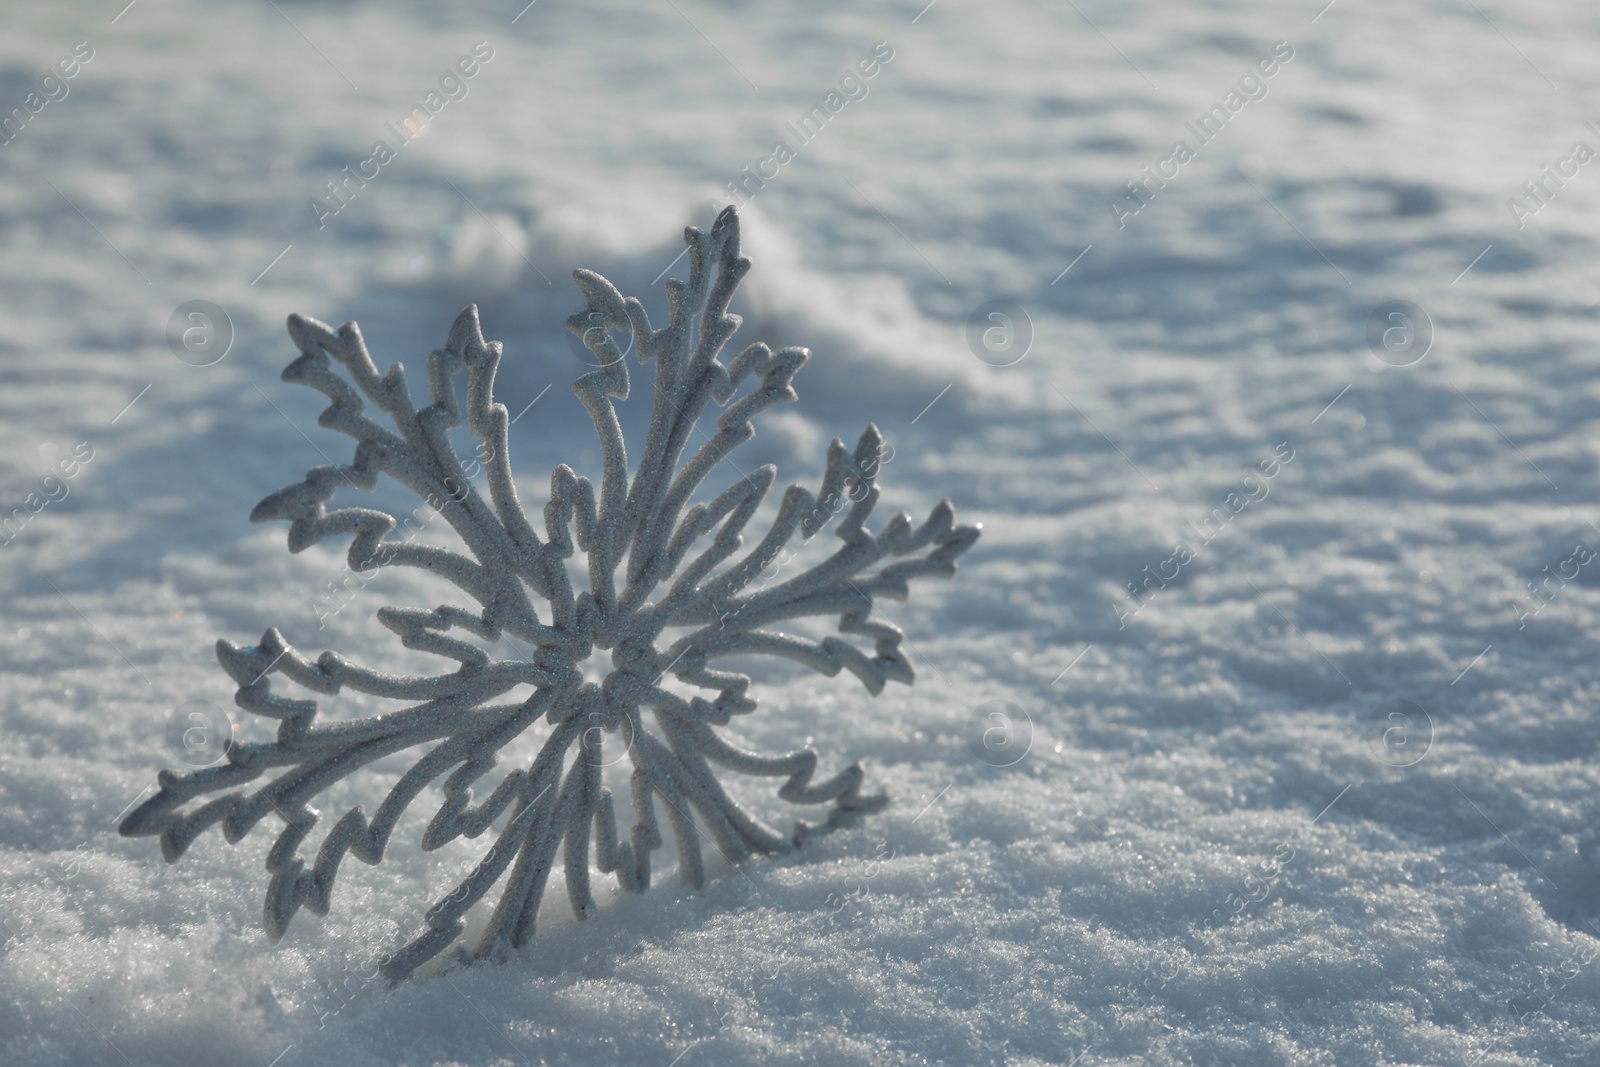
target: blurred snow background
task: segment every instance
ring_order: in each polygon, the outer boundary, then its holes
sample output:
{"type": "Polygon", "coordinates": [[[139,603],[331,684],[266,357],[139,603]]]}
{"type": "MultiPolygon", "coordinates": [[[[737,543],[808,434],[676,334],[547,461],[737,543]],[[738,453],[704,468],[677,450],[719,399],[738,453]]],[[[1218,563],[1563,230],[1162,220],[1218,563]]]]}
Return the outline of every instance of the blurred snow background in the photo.
{"type": "MultiPolygon", "coordinates": [[[[49,499],[3,546],[0,642],[0,1061],[23,1064],[1011,1064],[1592,1064],[1600,1060],[1600,772],[1596,760],[1600,586],[1597,467],[1600,167],[1571,162],[1575,141],[1600,150],[1600,15],[1583,3],[962,3],[755,5],[726,0],[575,4],[112,3],[8,4],[0,14],[0,108],[10,112],[83,40],[94,53],[0,152],[0,511],[49,499]],[[433,603],[421,585],[385,575],[320,631],[310,600],[342,572],[342,543],[289,556],[282,527],[247,523],[253,502],[349,447],[314,424],[321,397],[277,379],[294,352],[281,323],[290,311],[361,324],[379,362],[420,363],[468,301],[508,349],[498,394],[515,414],[514,461],[529,498],[542,501],[550,466],[596,452],[568,383],[582,369],[560,320],[581,305],[569,271],[594,267],[655,309],[684,224],[707,225],[724,192],[881,40],[894,56],[741,210],[753,269],[736,304],[748,339],[812,347],[795,405],[768,419],[738,459],[814,484],[827,440],[876,420],[893,447],[880,517],[948,497],[986,532],[955,579],[887,608],[920,672],[917,685],[868,698],[853,680],[774,670],[737,735],[772,752],[814,737],[828,767],[859,757],[894,800],[885,813],[786,858],[725,868],[698,894],[663,883],[576,925],[552,892],[538,941],[516,961],[381,989],[373,961],[409,934],[447,862],[398,835],[383,866],[347,863],[327,919],[302,913],[277,947],[258,923],[270,826],[232,847],[212,831],[170,868],[153,841],[117,839],[113,825],[183,753],[168,724],[187,701],[233,702],[210,646],[279,625],[296,645],[381,662],[394,651],[370,614],[384,602],[433,603]],[[493,58],[322,230],[307,205],[482,40],[493,58]],[[165,335],[177,307],[213,301],[232,321],[226,358],[177,358],[165,335]],[[1208,145],[1187,130],[1279,42],[1293,54],[1208,145]],[[1280,445],[1293,456],[1187,565],[1174,551],[1280,445]],[[1108,205],[1181,139],[1196,152],[1122,227],[1108,205]],[[1014,303],[1015,347],[977,358],[968,317],[991,300],[1014,303]],[[1426,311],[1393,350],[1368,344],[1369,318],[1391,300],[1426,311]],[[999,749],[968,744],[1011,708],[999,749]],[[1124,589],[1167,567],[1139,611],[1124,589]]],[[[737,795],[782,818],[763,782],[732,780],[737,795]]]]}

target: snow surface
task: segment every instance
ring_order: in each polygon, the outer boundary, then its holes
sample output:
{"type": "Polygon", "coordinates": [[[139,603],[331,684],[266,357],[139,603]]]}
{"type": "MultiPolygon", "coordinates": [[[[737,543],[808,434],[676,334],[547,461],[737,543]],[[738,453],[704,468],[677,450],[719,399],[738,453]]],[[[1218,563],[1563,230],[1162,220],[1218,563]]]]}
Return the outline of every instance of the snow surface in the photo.
{"type": "MultiPolygon", "coordinates": [[[[1575,546],[1597,548],[1600,165],[1582,166],[1520,230],[1506,201],[1583,141],[1600,148],[1599,16],[1580,2],[1278,3],[723,3],[266,4],[7,4],[0,13],[0,105],[9,110],[80,39],[95,56],[0,154],[0,504],[9,513],[81,441],[94,456],[3,548],[0,719],[0,1061],[9,1064],[1009,1064],[1600,1064],[1600,773],[1596,761],[1600,571],[1575,546]],[[279,626],[300,647],[395,663],[378,605],[435,602],[426,582],[384,574],[320,631],[311,600],[343,567],[341,544],[288,555],[282,525],[249,526],[253,502],[349,446],[314,424],[321,397],[276,377],[293,355],[284,316],[360,321],[381,362],[420,363],[468,301],[508,349],[499,395],[515,413],[514,460],[527,498],[542,503],[554,463],[592,464],[596,452],[567,383],[582,369],[560,322],[581,304],[569,270],[594,267],[652,306],[687,225],[881,39],[895,57],[746,207],[745,339],[814,348],[788,406],[736,458],[815,485],[827,440],[875,420],[894,447],[879,520],[948,497],[985,531],[952,583],[926,583],[884,614],[904,628],[919,680],[870,699],[853,680],[771,669],[733,735],[774,753],[814,738],[826,769],[859,757],[894,800],[888,811],[785,857],[720,868],[702,892],[662,883],[576,924],[552,891],[536,942],[509,965],[464,968],[384,989],[374,961],[413,933],[428,893],[473,856],[467,842],[426,856],[402,833],[378,868],[347,861],[326,919],[302,913],[276,947],[259,928],[269,825],[232,847],[211,831],[175,866],[113,826],[179,756],[167,723],[186,701],[233,707],[211,644],[279,626]],[[482,39],[495,55],[417,139],[318,231],[307,204],[482,39]],[[1122,228],[1107,205],[1283,39],[1294,58],[1122,228]],[[1137,614],[1122,585],[1160,567],[1280,444],[1294,456],[1137,614]],[[199,298],[225,307],[236,337],[220,363],[187,366],[164,339],[174,308],[199,298]],[[967,348],[967,316],[990,299],[1024,307],[1036,337],[1025,359],[1000,368],[967,348]],[[1380,360],[1365,339],[1370,314],[1391,299],[1425,307],[1437,332],[1426,357],[1380,360]],[[981,747],[997,699],[1019,708],[1009,749],[981,747]]],[[[729,776],[734,792],[772,820],[789,817],[766,783],[729,776]]],[[[371,803],[377,775],[334,798],[371,803]]]]}

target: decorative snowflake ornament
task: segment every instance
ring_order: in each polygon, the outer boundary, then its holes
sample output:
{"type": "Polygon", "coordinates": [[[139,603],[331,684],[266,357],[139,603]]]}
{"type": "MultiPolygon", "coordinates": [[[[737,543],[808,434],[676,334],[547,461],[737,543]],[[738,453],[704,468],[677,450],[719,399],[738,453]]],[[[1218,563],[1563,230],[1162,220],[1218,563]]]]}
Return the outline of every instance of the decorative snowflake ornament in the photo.
{"type": "Polygon", "coordinates": [[[275,942],[301,906],[324,915],[345,853],[376,865],[405,807],[442,776],[442,803],[421,837],[425,851],[500,826],[497,838],[468,876],[427,911],[422,933],[382,962],[383,973],[397,981],[461,937],[465,913],[498,883],[503,886],[476,951],[490,955],[527,942],[559,849],[567,894],[580,919],[591,909],[590,859],[636,893],[650,884],[652,852],[662,845],[656,800],[673,828],[682,878],[703,884],[702,832],[731,860],[793,848],[807,827],[785,836],[752,817],[723,791],[711,764],[749,775],[787,777],[777,796],[794,804],[835,804],[830,819],[882,806],[883,796],[862,796],[859,764],[817,783],[812,749],[767,757],[732,746],[713,728],[755,708],[747,676],[712,669],[717,658],[758,653],[788,657],[831,677],[846,668],[874,695],[889,681],[913,682],[897,628],[871,617],[875,595],[904,600],[913,577],[954,574],[956,558],[978,538],[978,527],[954,525],[951,504],[942,501],[919,527],[899,513],[875,536],[864,525],[877,501],[883,437],[869,424],[852,454],[834,438],[819,493],[791,485],[766,536],[740,556],[742,532],[776,478],[766,465],[696,504],[690,500],[723,457],[754,435],[753,416],[796,397],[790,382],[810,353],[752,343],[725,366],[717,357],[741,321],[726,309],[750,262],[739,255],[739,220],[730,206],[707,232],[688,227],[689,281],[667,281],[669,324],[654,330],[642,305],[590,270],[573,274],[588,306],[565,322],[600,365],[573,385],[598,434],[602,470],[599,493],[565,464],[554,469],[542,540],[522,510],[507,457],[508,410],[491,397],[502,345],[483,341],[475,306],[458,315],[445,346],[427,359],[431,406],[416,409],[399,363],[380,374],[354,322],[336,330],[296,315],[287,326],[301,354],[282,374],[331,398],[318,422],[357,441],[351,464],[312,467],[305,480],[262,499],[251,520],[288,519],[291,552],[350,533],[349,567],[415,566],[451,581],[475,606],[379,609],[376,617],[407,646],[454,662],[440,674],[402,677],[362,667],[329,650],[311,662],[270,628],[255,647],[218,641],[218,659],[236,682],[239,707],[278,722],[276,741],[232,744],[222,764],[184,774],[159,773],[160,791],[121,823],[123,836],[157,835],[169,863],[213,823],[234,843],[271,813],[285,823],[269,855],[264,927],[275,942]],[[388,537],[395,517],[366,507],[324,507],[340,487],[372,489],[383,472],[434,505],[472,555],[388,537]],[[312,798],[365,764],[424,747],[370,817],[358,806],[340,816],[308,863],[299,850],[319,820],[312,798]],[[627,400],[630,376],[614,334],[628,336],[640,362],[655,360],[655,389],[647,440],[632,477],[613,400],[627,400]],[[409,705],[371,718],[315,723],[317,702],[273,692],[273,674],[322,695],[347,688],[409,705]],[[752,584],[798,534],[808,541],[838,515],[836,553],[784,582],[752,584]],[[496,766],[499,751],[543,716],[554,728],[529,767],[515,768],[476,803],[471,786],[496,766]],[[603,773],[607,747],[620,744],[631,762],[632,831],[622,840],[603,773]],[[456,378],[465,372],[465,421],[486,459],[487,499],[472,483],[447,434],[463,422],[456,378]],[[773,629],[785,620],[837,614],[840,635],[814,640],[773,629]],[[584,680],[581,664],[598,650],[609,650],[612,668],[600,684],[584,680]],[[486,649],[504,636],[533,647],[527,658],[492,659],[486,649]],[[588,590],[576,593],[566,564],[575,546],[586,554],[588,590]],[[714,437],[696,427],[708,400],[722,407],[714,437]],[[392,430],[369,414],[363,396],[390,419],[392,430]],[[846,638],[871,640],[870,655],[846,638]]]}

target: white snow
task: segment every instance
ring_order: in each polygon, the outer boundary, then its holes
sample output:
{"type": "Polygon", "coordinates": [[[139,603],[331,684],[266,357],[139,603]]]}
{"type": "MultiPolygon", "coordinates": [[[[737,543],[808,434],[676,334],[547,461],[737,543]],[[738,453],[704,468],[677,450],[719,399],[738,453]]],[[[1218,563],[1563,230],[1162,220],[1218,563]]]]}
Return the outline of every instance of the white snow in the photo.
{"type": "MultiPolygon", "coordinates": [[[[1519,226],[1507,202],[1584,142],[1600,150],[1600,26],[1582,4],[1158,3],[715,4],[223,5],[145,2],[8,5],[0,13],[0,110],[17,106],[78,40],[95,54],[0,154],[0,511],[53,496],[0,550],[0,1062],[23,1064],[1007,1064],[1592,1064],[1600,1061],[1599,567],[1575,547],[1600,552],[1598,169],[1584,165],[1519,226]],[[436,603],[436,586],[383,574],[319,631],[312,599],[343,572],[342,544],[289,556],[282,525],[249,526],[251,505],[349,446],[315,424],[322,397],[282,382],[288,312],[359,322],[381,363],[421,364],[468,301],[508,352],[498,392],[518,420],[512,455],[526,498],[542,504],[554,463],[593,464],[597,453],[569,383],[582,369],[560,321],[582,305],[569,271],[590,266],[661,314],[658,278],[682,248],[678,234],[880,40],[895,58],[741,210],[753,269],[737,303],[748,339],[812,347],[798,394],[734,460],[815,485],[827,441],[876,420],[893,446],[879,519],[949,498],[985,531],[952,583],[925,583],[883,613],[904,629],[919,681],[869,698],[853,680],[772,668],[735,735],[769,752],[814,740],[828,769],[861,757],[891,808],[785,858],[717,866],[707,888],[612,895],[582,924],[552,892],[536,942],[508,965],[467,967],[385,989],[374,961],[413,933],[429,894],[475,855],[467,842],[425,856],[403,826],[382,866],[346,863],[327,918],[302,913],[276,947],[259,928],[270,826],[232,846],[210,831],[175,866],[113,825],[178,760],[168,718],[190,700],[238,711],[211,645],[279,626],[299,648],[401,663],[377,606],[436,603]],[[495,50],[469,87],[319,231],[308,204],[480,40],[495,50]],[[1295,457],[1135,614],[1123,586],[1159,568],[1282,442],[1295,457]],[[197,298],[226,308],[235,338],[214,366],[181,363],[165,341],[172,309],[197,298]],[[996,368],[967,349],[967,316],[991,299],[1021,305],[1035,337],[1021,362],[996,368]],[[1413,366],[1368,350],[1368,315],[1392,299],[1426,308],[1436,336],[1413,366]],[[1185,130],[1281,40],[1295,53],[1208,145],[1185,130]],[[1196,154],[1121,230],[1106,203],[1182,138],[1196,154]],[[973,754],[995,699],[1020,707],[1017,762],[973,754]],[[82,441],[94,456],[69,479],[41,482],[82,441]]],[[[772,820],[791,817],[766,783],[729,776],[734,793],[772,820]]],[[[393,767],[331,793],[329,804],[373,803],[393,767]]]]}

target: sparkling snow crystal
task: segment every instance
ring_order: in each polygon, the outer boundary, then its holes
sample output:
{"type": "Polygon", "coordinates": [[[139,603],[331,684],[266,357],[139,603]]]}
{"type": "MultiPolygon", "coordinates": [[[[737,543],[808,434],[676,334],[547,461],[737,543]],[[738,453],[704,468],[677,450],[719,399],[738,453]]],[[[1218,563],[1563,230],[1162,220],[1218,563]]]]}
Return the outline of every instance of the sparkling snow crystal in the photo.
{"type": "Polygon", "coordinates": [[[871,617],[874,595],[903,599],[914,576],[954,574],[955,560],[979,536],[942,501],[919,527],[899,513],[875,536],[863,526],[877,500],[882,436],[869,424],[852,454],[835,438],[818,494],[791,485],[766,536],[741,556],[742,532],[776,478],[764,466],[700,503],[689,502],[724,455],[753,436],[752,417],[796,398],[790,383],[808,351],[751,344],[725,366],[716,358],[741,321],[726,309],[750,262],[740,257],[737,214],[729,207],[708,232],[688,228],[689,281],[668,281],[669,324],[652,330],[643,306],[591,271],[574,272],[588,306],[566,322],[600,364],[574,383],[599,439],[603,469],[599,492],[564,464],[553,472],[542,540],[522,511],[507,457],[508,410],[491,397],[502,346],[483,340],[475,307],[464,310],[426,366],[432,405],[416,409],[400,364],[380,374],[353,322],[337,329],[294,315],[288,328],[302,354],[282,374],[331,398],[320,424],[356,439],[353,463],[311,468],[305,480],[261,500],[251,519],[290,519],[289,546],[295,553],[332,536],[351,534],[350,567],[412,566],[443,576],[474,600],[477,607],[383,608],[376,615],[405,645],[455,662],[443,674],[405,677],[366,669],[329,650],[311,662],[269,628],[257,646],[218,641],[219,660],[238,685],[238,706],[279,722],[275,742],[234,744],[218,767],[159,775],[160,792],[123,820],[124,836],[159,835],[165,859],[175,861],[201,831],[218,822],[231,843],[272,813],[286,823],[269,855],[264,925],[276,941],[301,905],[325,915],[343,856],[377,864],[403,811],[429,784],[443,777],[443,802],[421,837],[424,850],[481,834],[508,812],[495,842],[474,870],[426,913],[424,930],[382,964],[391,980],[404,977],[462,935],[464,914],[496,884],[503,886],[478,948],[479,955],[526,943],[559,848],[571,905],[581,918],[593,905],[588,856],[629,891],[649,886],[652,851],[662,846],[656,799],[673,828],[683,879],[698,887],[704,879],[699,824],[729,859],[792,848],[806,827],[786,837],[746,813],[720,787],[710,763],[750,775],[787,777],[777,796],[796,804],[834,803],[836,812],[871,810],[884,798],[862,795],[859,764],[818,782],[811,748],[767,757],[732,747],[713,728],[755,708],[748,677],[711,668],[720,656],[760,653],[788,657],[830,676],[846,668],[876,695],[889,680],[913,681],[896,628],[871,617]],[[341,486],[371,489],[384,472],[436,506],[472,554],[387,538],[397,521],[380,510],[324,506],[341,486]],[[331,784],[384,756],[427,745],[372,815],[353,807],[334,822],[309,865],[299,850],[319,820],[310,802],[331,784]],[[628,334],[640,360],[657,363],[648,439],[631,477],[614,401],[628,398],[630,377],[613,333],[628,334]],[[372,718],[316,724],[317,702],[273,692],[274,673],[316,694],[347,688],[409,705],[372,718]],[[809,540],[841,512],[835,532],[843,545],[824,562],[781,583],[748,587],[798,533],[809,540]],[[498,763],[498,752],[541,716],[556,726],[530,767],[515,769],[475,804],[471,787],[498,763]],[[606,746],[621,744],[631,762],[632,833],[619,839],[612,795],[602,782],[606,746]],[[456,380],[465,371],[465,422],[487,458],[488,500],[471,484],[447,434],[463,421],[456,380]],[[841,636],[812,640],[770,628],[786,619],[837,614],[841,636]],[[504,634],[534,647],[531,659],[493,659],[470,636],[492,645],[504,634]],[[722,407],[716,430],[683,460],[708,400],[722,407]],[[600,684],[584,681],[581,664],[598,649],[610,651],[611,670],[600,684]],[[566,564],[575,546],[587,555],[589,590],[575,593],[566,564]],[[668,675],[709,695],[687,697],[660,685],[668,675]],[[369,415],[363,396],[390,417],[392,430],[369,415]],[[522,686],[532,695],[493,703],[522,686]]]}

